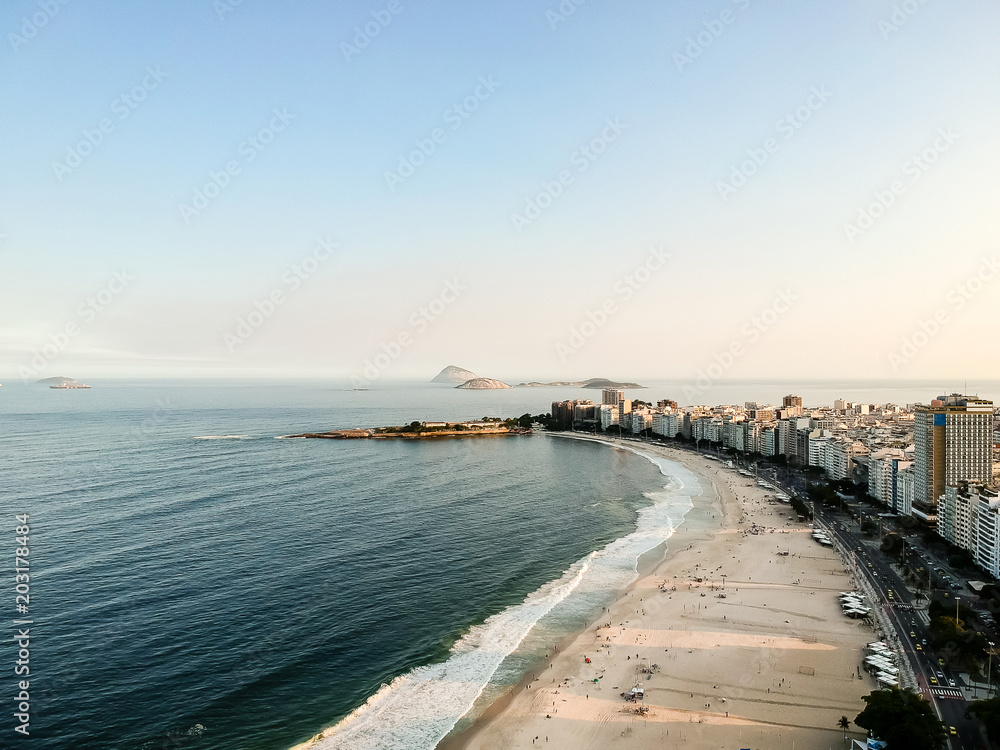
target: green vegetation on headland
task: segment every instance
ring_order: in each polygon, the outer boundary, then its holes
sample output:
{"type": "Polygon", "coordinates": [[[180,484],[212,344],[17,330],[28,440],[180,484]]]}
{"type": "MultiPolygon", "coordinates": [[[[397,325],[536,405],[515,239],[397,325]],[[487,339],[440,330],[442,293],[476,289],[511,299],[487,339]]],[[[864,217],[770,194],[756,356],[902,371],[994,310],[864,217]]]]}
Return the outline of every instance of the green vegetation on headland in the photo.
{"type": "Polygon", "coordinates": [[[377,439],[396,438],[413,439],[447,437],[469,437],[485,435],[510,435],[531,434],[532,418],[528,413],[517,418],[484,417],[480,420],[461,422],[427,422],[413,421],[406,425],[364,429],[340,430],[292,435],[287,437],[294,438],[347,439],[377,439]]]}

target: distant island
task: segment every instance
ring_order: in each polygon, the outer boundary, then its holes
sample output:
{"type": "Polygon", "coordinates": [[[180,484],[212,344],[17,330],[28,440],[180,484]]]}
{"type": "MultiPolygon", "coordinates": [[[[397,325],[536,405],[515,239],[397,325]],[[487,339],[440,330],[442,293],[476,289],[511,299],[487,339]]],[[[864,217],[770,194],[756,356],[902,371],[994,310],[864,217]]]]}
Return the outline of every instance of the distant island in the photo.
{"type": "Polygon", "coordinates": [[[509,389],[511,386],[499,380],[488,378],[473,378],[455,387],[462,389],[472,389],[476,390],[499,389],[509,389]]]}
{"type": "Polygon", "coordinates": [[[56,376],[38,380],[37,379],[36,384],[50,385],[66,385],[78,383],[75,379],[63,376],[56,376]]]}
{"type": "Polygon", "coordinates": [[[463,384],[478,377],[475,373],[460,367],[449,365],[443,369],[440,373],[431,380],[431,382],[438,383],[444,383],[463,384]]]}
{"type": "MultiPolygon", "coordinates": [[[[505,389],[513,387],[504,382],[493,378],[480,377],[471,371],[454,365],[449,365],[439,372],[430,382],[437,383],[457,384],[456,388],[471,390],[505,389]]],[[[535,381],[519,383],[516,387],[575,387],[593,389],[615,388],[620,389],[638,389],[646,387],[633,382],[623,382],[615,381],[605,378],[593,378],[581,381],[566,381],[544,382],[535,381]]]]}
{"type": "Polygon", "coordinates": [[[592,389],[603,389],[607,388],[622,389],[635,389],[646,388],[646,386],[631,382],[624,382],[614,381],[604,378],[594,378],[582,381],[567,381],[545,382],[532,381],[525,383],[519,383],[516,387],[553,387],[557,386],[566,387],[578,387],[592,389]]]}
{"type": "Polygon", "coordinates": [[[288,438],[315,439],[421,439],[451,437],[469,437],[495,435],[521,435],[530,434],[533,418],[526,414],[521,417],[504,419],[487,417],[477,421],[461,422],[424,422],[414,421],[407,425],[365,429],[351,429],[299,434],[284,436],[288,438]]]}

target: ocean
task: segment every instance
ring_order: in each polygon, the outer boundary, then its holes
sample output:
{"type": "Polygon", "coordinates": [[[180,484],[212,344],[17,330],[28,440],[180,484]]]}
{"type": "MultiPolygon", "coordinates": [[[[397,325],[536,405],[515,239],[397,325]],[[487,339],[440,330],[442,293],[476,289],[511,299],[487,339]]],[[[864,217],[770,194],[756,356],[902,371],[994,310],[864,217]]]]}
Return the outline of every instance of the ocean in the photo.
{"type": "MultiPolygon", "coordinates": [[[[631,451],[545,435],[408,442],[275,439],[306,431],[547,412],[553,400],[600,397],[599,392],[557,387],[468,392],[438,385],[382,383],[365,392],[321,382],[97,381],[92,390],[53,391],[43,386],[8,383],[0,391],[0,491],[6,555],[12,561],[17,514],[30,513],[30,736],[47,749],[287,750],[328,729],[318,748],[430,750],[447,732],[460,729],[567,635],[591,622],[634,577],[638,556],[667,540],[701,489],[692,474],[670,461],[647,459],[631,451]]],[[[815,383],[796,386],[754,382],[715,384],[702,402],[777,401],[791,391],[817,406],[841,397],[856,401],[908,403],[962,388],[930,383],[815,383]]],[[[5,697],[15,696],[14,597],[10,591],[0,656],[5,697]]],[[[631,398],[684,400],[681,383],[652,383],[631,398]]],[[[994,381],[969,388],[994,399],[1000,392],[994,381]]],[[[4,736],[12,737],[14,722],[8,709],[4,736]]]]}
{"type": "MultiPolygon", "coordinates": [[[[579,389],[465,392],[442,386],[389,386],[361,393],[320,383],[92,382],[92,391],[54,391],[39,385],[8,384],[0,392],[0,460],[8,556],[13,555],[15,514],[30,514],[30,736],[40,748],[159,748],[286,750],[333,726],[321,748],[431,748],[461,720],[467,722],[567,634],[589,622],[634,577],[637,557],[668,538],[701,488],[683,468],[596,444],[541,435],[409,442],[275,439],[302,431],[545,412],[555,398],[581,397],[579,389]]],[[[7,666],[18,657],[5,636],[0,659],[7,666]]],[[[5,691],[13,698],[16,682],[8,667],[5,691]]]]}

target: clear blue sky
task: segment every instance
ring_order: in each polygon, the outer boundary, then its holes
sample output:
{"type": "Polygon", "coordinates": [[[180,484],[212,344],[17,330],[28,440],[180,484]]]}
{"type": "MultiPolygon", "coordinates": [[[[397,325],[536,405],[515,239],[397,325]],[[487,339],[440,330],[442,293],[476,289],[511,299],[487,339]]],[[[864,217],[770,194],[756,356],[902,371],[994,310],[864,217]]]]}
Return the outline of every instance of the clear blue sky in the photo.
{"type": "Polygon", "coordinates": [[[495,378],[612,376],[690,378],[737,346],[724,377],[996,377],[1000,362],[994,342],[1000,313],[1000,274],[982,260],[996,257],[1000,112],[1000,7],[989,1],[912,2],[893,18],[895,2],[584,2],[560,20],[558,3],[302,2],[184,0],[158,4],[12,1],[2,10],[0,235],[0,380],[16,380],[26,367],[40,376],[357,375],[383,351],[379,378],[428,377],[452,362],[495,378]],[[213,175],[227,185],[193,213],[195,194],[213,175]],[[280,299],[270,315],[248,318],[272,292],[280,299]],[[390,177],[423,141],[411,173],[390,177]],[[379,34],[347,52],[366,23],[379,34]],[[316,243],[327,236],[339,245],[331,255],[316,243]],[[882,194],[871,222],[858,218],[882,194]],[[526,203],[540,195],[544,208],[534,215],[526,203]],[[219,177],[232,161],[239,173],[219,177]]]}

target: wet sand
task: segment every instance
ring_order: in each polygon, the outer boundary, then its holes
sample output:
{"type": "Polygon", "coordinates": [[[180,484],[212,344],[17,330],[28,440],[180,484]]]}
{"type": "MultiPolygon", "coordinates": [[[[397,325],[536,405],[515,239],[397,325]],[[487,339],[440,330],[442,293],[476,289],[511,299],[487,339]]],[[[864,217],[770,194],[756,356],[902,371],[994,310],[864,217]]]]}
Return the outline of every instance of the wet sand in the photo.
{"type": "Polygon", "coordinates": [[[439,750],[506,750],[539,746],[570,749],[659,748],[666,743],[689,748],[792,747],[817,750],[843,746],[843,732],[836,725],[843,714],[850,720],[864,707],[861,697],[876,687],[867,673],[857,678],[865,644],[872,640],[872,628],[842,615],[836,592],[851,588],[850,577],[836,553],[813,541],[808,525],[797,522],[792,508],[773,499],[774,494],[718,462],[671,447],[626,442],[628,446],[676,461],[695,473],[704,490],[660,556],[599,619],[569,641],[533,681],[520,684],[494,703],[469,729],[440,743],[439,750]],[[627,702],[620,694],[640,684],[646,692],[642,703],[627,702]]]}

